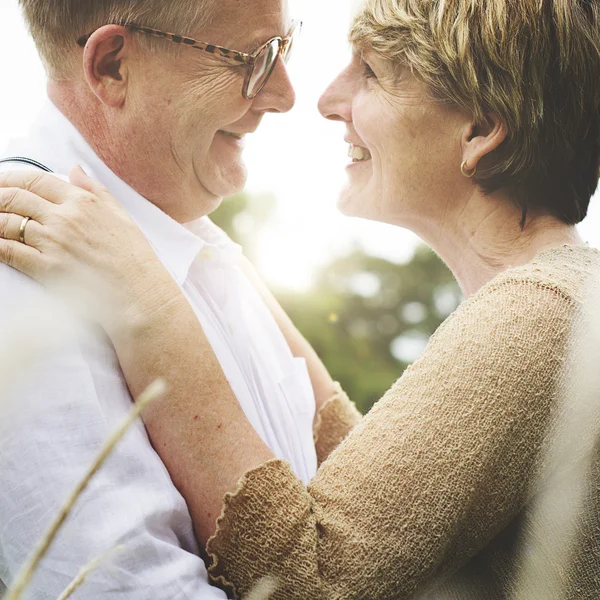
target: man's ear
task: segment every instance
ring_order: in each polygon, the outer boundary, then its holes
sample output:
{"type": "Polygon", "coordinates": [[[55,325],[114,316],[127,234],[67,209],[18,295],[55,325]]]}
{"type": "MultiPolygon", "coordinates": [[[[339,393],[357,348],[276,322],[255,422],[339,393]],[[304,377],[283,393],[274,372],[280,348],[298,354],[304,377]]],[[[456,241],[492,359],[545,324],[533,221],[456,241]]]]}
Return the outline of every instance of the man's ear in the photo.
{"type": "Polygon", "coordinates": [[[132,40],[131,33],[124,27],[117,25],[107,25],[96,30],[88,40],[84,49],[83,66],[86,80],[90,88],[102,103],[111,107],[119,107],[125,102],[128,81],[127,60],[131,51],[132,40]]]}
{"type": "Polygon", "coordinates": [[[479,124],[471,123],[465,130],[462,141],[462,152],[463,164],[466,169],[471,170],[475,169],[482,158],[498,148],[507,137],[507,131],[503,122],[495,115],[488,115],[483,124],[479,124]]]}

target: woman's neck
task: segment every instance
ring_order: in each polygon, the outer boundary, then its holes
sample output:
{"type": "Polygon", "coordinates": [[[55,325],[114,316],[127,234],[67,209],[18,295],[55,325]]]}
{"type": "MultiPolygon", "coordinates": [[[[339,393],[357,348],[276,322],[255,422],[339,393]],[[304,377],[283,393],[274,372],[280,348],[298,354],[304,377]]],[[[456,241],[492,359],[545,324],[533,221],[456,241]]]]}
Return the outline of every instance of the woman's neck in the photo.
{"type": "Polygon", "coordinates": [[[542,250],[563,245],[582,245],[583,242],[574,226],[568,225],[551,215],[529,211],[524,229],[521,228],[522,210],[502,193],[486,195],[477,192],[448,215],[444,222],[432,222],[419,233],[450,268],[457,280],[465,297],[469,297],[500,273],[511,267],[527,264],[542,250]]]}

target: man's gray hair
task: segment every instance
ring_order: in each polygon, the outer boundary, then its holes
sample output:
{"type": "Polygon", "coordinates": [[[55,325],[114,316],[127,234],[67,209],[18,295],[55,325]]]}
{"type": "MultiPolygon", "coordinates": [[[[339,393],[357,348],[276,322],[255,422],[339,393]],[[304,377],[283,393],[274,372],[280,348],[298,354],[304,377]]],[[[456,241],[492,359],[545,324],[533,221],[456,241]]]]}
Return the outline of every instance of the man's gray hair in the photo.
{"type": "MultiPolygon", "coordinates": [[[[49,75],[54,78],[68,78],[72,68],[74,55],[78,51],[77,40],[104,25],[114,23],[129,23],[162,29],[173,33],[193,35],[211,19],[214,0],[19,0],[25,20],[49,75]]],[[[162,40],[140,36],[140,43],[144,44],[150,49],[155,49],[162,40]]],[[[163,50],[168,51],[163,43],[163,50]]]]}

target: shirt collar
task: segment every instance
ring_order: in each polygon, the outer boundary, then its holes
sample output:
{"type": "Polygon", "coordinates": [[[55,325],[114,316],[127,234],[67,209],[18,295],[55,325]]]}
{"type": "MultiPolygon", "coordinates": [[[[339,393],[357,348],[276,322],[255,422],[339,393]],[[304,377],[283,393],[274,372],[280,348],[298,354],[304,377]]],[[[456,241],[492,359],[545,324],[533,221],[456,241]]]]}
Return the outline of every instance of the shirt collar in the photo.
{"type": "Polygon", "coordinates": [[[236,265],[241,254],[241,248],[230,240],[207,216],[185,226],[177,222],[133,189],[106,166],[71,122],[48,100],[41,113],[25,138],[11,143],[5,156],[14,155],[26,156],[37,160],[50,168],[57,174],[67,174],[79,163],[89,176],[103,184],[124,207],[142,231],[163,263],[181,286],[186,279],[191,265],[204,248],[212,259],[236,265]]]}

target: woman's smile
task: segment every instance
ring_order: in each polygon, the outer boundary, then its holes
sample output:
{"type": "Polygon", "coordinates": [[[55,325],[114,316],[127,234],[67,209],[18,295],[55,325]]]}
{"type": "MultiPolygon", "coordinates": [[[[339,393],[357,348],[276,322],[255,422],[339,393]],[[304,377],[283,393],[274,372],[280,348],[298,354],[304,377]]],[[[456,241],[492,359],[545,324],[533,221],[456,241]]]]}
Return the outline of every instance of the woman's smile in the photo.
{"type": "Polygon", "coordinates": [[[348,136],[344,138],[348,145],[348,156],[351,160],[351,161],[346,168],[356,167],[365,163],[370,163],[372,158],[370,152],[362,142],[361,142],[348,136]]]}
{"type": "Polygon", "coordinates": [[[352,164],[363,162],[371,160],[371,155],[368,149],[360,146],[350,145],[348,152],[348,156],[352,159],[352,164]]]}

